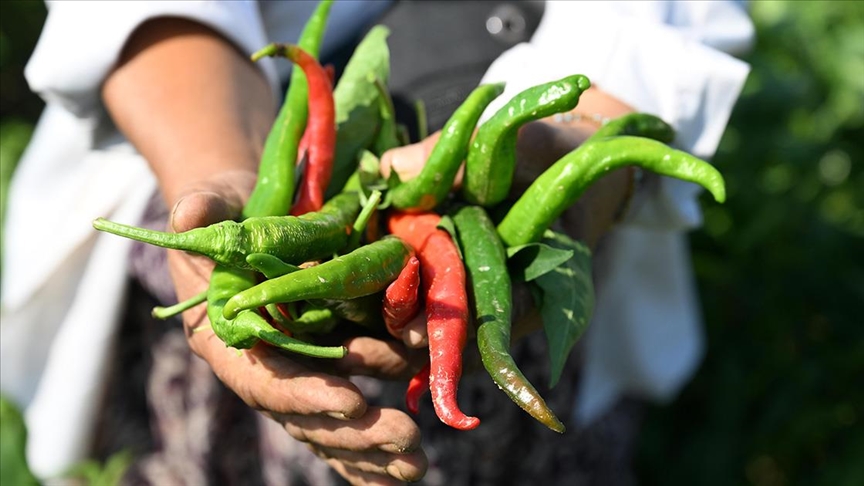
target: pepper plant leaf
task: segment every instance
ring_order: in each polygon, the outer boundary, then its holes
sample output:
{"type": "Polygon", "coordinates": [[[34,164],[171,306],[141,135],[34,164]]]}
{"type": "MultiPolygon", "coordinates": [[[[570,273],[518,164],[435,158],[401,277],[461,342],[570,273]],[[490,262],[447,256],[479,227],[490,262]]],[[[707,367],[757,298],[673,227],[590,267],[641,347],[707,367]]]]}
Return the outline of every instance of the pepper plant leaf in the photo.
{"type": "Polygon", "coordinates": [[[524,281],[531,281],[555,269],[572,257],[574,253],[573,249],[557,248],[541,242],[507,248],[508,264],[508,270],[513,280],[524,281]]]}
{"type": "Polygon", "coordinates": [[[29,467],[26,458],[27,429],[22,412],[8,397],[0,394],[0,461],[4,465],[0,472],[0,484],[31,485],[35,486],[39,484],[29,467]]]}
{"type": "Polygon", "coordinates": [[[388,28],[379,25],[372,28],[358,45],[348,62],[334,89],[334,101],[336,114],[337,136],[332,177],[327,195],[328,199],[339,192],[356,168],[357,154],[360,150],[370,148],[376,139],[381,121],[379,90],[374,83],[376,79],[386,86],[390,72],[390,55],[386,40],[390,32],[388,28]]]}
{"type": "Polygon", "coordinates": [[[567,358],[573,347],[585,331],[592,315],[595,299],[592,277],[592,259],[590,250],[584,243],[573,240],[563,234],[547,231],[544,235],[544,241],[553,248],[572,250],[574,256],[552,270],[538,277],[534,281],[541,291],[539,305],[545,333],[547,338],[550,361],[550,388],[555,386],[560,378],[567,358]]]}

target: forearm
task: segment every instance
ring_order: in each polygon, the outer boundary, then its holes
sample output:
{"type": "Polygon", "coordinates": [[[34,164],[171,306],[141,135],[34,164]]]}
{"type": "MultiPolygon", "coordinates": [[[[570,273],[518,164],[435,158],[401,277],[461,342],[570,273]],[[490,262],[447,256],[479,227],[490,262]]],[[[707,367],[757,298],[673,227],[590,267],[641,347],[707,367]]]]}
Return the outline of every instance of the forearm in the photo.
{"type": "Polygon", "coordinates": [[[254,174],[260,157],[260,152],[276,110],[270,87],[261,72],[225,38],[201,24],[176,18],[159,18],[145,23],[130,36],[117,67],[105,81],[102,92],[104,102],[117,127],[151,165],[169,208],[187,190],[215,174],[230,171],[244,171],[254,174]]]}

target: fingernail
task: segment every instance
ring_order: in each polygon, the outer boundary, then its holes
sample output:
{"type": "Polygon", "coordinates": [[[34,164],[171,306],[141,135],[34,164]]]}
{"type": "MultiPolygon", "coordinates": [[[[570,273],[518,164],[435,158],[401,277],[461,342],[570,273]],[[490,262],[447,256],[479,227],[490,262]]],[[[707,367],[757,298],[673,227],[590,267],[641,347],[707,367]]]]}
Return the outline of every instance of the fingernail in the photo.
{"type": "Polygon", "coordinates": [[[333,411],[334,412],[326,412],[326,415],[332,418],[345,421],[346,420],[350,420],[350,419],[345,413],[341,412],[337,412],[333,411]]]}
{"type": "MultiPolygon", "coordinates": [[[[379,449],[385,452],[395,453],[400,454],[406,454],[414,451],[416,448],[390,443],[379,445],[379,449]]],[[[393,463],[387,467],[394,466],[393,463]]]]}
{"type": "Polygon", "coordinates": [[[400,469],[394,464],[388,464],[385,469],[388,474],[392,477],[399,480],[404,481],[408,481],[408,478],[405,477],[400,469]]]}
{"type": "Polygon", "coordinates": [[[172,230],[175,232],[178,232],[178,229],[176,225],[176,221],[175,216],[180,205],[183,204],[187,196],[183,196],[175,202],[170,213],[169,220],[171,223],[172,230]]]}
{"type": "Polygon", "coordinates": [[[407,333],[406,344],[410,347],[415,348],[419,348],[427,346],[427,338],[428,336],[418,331],[413,329],[409,329],[407,333]]]}
{"type": "Polygon", "coordinates": [[[411,144],[393,150],[390,162],[391,170],[395,171],[402,179],[409,179],[416,176],[423,164],[424,148],[421,144],[411,144]]]}

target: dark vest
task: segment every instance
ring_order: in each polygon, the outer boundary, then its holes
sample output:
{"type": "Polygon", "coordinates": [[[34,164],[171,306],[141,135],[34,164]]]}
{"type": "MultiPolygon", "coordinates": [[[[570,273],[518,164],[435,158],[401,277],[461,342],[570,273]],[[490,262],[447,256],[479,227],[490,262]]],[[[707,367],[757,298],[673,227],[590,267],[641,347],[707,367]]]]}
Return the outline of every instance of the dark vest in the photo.
{"type": "MultiPolygon", "coordinates": [[[[546,4],[541,0],[506,1],[436,0],[398,0],[375,22],[386,26],[392,31],[388,39],[391,62],[391,74],[389,85],[399,121],[408,127],[413,140],[417,140],[417,117],[414,106],[418,99],[425,105],[429,133],[441,129],[452,113],[478,84],[491,63],[503,52],[516,44],[530,40],[541,20],[546,4]]],[[[353,50],[355,43],[345,48],[327,61],[335,64],[339,73],[353,50]]]]}

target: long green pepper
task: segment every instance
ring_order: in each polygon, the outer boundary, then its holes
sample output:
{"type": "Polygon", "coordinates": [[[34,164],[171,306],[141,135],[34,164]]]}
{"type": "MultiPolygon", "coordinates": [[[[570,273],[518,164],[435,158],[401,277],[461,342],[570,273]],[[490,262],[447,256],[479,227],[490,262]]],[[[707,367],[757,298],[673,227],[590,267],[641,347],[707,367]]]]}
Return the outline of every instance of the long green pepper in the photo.
{"type": "Polygon", "coordinates": [[[228,319],[233,319],[244,309],[253,309],[271,303],[282,303],[302,300],[335,298],[342,299],[353,299],[381,291],[398,276],[413,251],[407,244],[397,237],[389,236],[318,265],[262,282],[255,286],[238,293],[226,302],[222,314],[228,319]]]}
{"type": "Polygon", "coordinates": [[[475,126],[486,107],[504,91],[504,82],[477,86],[447,121],[442,130],[440,136],[422,170],[416,177],[399,185],[391,190],[392,203],[396,208],[404,210],[422,211],[431,210],[444,200],[449,192],[459,168],[468,153],[468,148],[475,126]]]}
{"type": "Polygon", "coordinates": [[[630,165],[635,165],[662,175],[700,184],[710,192],[719,203],[725,201],[725,188],[722,175],[710,164],[688,153],[674,149],[661,142],[642,137],[626,136],[616,136],[589,141],[560,159],[535,180],[510,209],[498,226],[498,232],[505,245],[512,247],[539,241],[545,231],[562,212],[572,205],[590,185],[612,170],[630,165]]]}
{"type": "Polygon", "coordinates": [[[577,74],[526,89],[511,99],[488,120],[480,126],[468,152],[463,189],[463,195],[468,202],[488,207],[495,205],[506,198],[510,189],[515,169],[516,143],[519,128],[529,122],[555,114],[570,110],[576,106],[582,93],[591,86],[587,77],[577,74]]]}
{"type": "Polygon", "coordinates": [[[614,136],[629,135],[634,136],[645,137],[665,143],[669,144],[674,140],[675,132],[673,128],[659,117],[650,114],[637,112],[626,114],[609,121],[603,125],[589,137],[588,141],[614,136]]]}
{"type": "Polygon", "coordinates": [[[96,229],[162,247],[202,254],[223,265],[250,270],[256,269],[246,259],[251,254],[270,254],[292,265],[329,256],[343,247],[348,242],[349,229],[360,210],[359,197],[356,193],[342,193],[328,201],[320,211],[299,216],[273,216],[251,217],[239,222],[229,220],[179,233],[162,232],[120,224],[100,218],[94,221],[93,225],[96,229]]]}
{"type": "Polygon", "coordinates": [[[523,374],[510,354],[511,334],[511,283],[506,264],[507,259],[505,250],[494,225],[484,209],[478,206],[465,206],[452,216],[455,225],[471,288],[476,329],[477,343],[483,365],[495,383],[519,406],[537,420],[556,432],[562,432],[566,429],[536,389],[523,374]]]}

